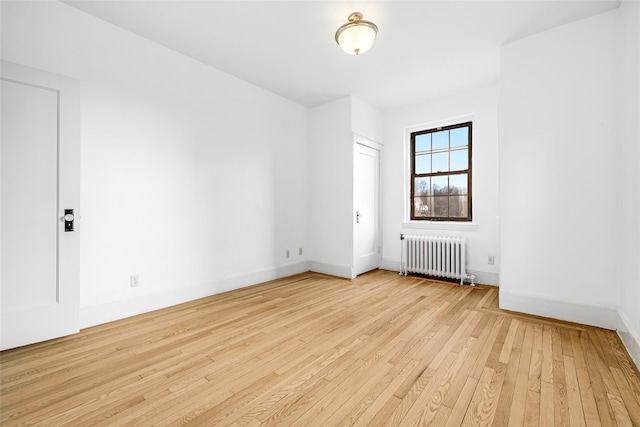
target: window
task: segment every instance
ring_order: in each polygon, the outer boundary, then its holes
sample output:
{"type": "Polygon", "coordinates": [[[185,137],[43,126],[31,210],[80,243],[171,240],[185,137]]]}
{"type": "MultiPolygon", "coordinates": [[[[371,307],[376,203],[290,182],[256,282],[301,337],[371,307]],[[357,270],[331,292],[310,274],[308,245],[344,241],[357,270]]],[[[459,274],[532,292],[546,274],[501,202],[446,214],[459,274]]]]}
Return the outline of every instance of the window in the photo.
{"type": "Polygon", "coordinates": [[[434,129],[413,132],[410,139],[411,153],[411,199],[410,204],[411,220],[452,221],[471,221],[471,169],[472,123],[468,122],[434,129]]]}

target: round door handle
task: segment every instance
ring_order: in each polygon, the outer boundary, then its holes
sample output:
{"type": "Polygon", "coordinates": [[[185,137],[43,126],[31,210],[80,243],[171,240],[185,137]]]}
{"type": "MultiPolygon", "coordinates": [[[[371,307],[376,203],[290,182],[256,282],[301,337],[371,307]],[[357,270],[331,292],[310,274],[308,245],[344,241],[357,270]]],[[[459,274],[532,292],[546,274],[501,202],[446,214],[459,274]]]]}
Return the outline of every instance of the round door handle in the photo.
{"type": "Polygon", "coordinates": [[[72,214],[68,214],[64,215],[63,219],[66,221],[73,221],[74,219],[74,215],[72,214]]]}

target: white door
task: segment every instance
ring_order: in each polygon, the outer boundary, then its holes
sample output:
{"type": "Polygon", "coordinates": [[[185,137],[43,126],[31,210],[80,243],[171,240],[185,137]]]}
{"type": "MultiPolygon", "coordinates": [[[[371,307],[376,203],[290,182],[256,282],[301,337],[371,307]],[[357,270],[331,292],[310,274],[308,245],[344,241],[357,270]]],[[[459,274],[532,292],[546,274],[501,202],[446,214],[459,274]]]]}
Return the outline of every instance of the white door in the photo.
{"type": "Polygon", "coordinates": [[[70,334],[79,331],[79,242],[77,218],[73,221],[74,231],[65,231],[65,209],[73,209],[77,217],[79,205],[79,111],[77,82],[63,77],[2,61],[0,71],[1,124],[0,141],[0,313],[0,350],[7,349],[70,334]]]}
{"type": "Polygon", "coordinates": [[[379,168],[380,151],[358,143],[355,150],[354,181],[354,263],[356,275],[378,268],[379,262],[379,168]]]}

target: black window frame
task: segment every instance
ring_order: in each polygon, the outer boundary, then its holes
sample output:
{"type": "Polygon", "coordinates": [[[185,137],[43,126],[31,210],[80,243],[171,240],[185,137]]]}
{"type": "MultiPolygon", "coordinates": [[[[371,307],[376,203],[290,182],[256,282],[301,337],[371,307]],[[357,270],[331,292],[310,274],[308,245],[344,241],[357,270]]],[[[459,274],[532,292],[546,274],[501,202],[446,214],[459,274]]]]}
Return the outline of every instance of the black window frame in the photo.
{"type": "MultiPolygon", "coordinates": [[[[410,187],[411,189],[409,203],[410,219],[413,221],[439,221],[472,222],[472,139],[473,131],[472,121],[412,132],[410,135],[410,147],[411,163],[410,178],[411,182],[410,187]],[[416,178],[439,176],[448,176],[462,174],[467,173],[467,185],[468,211],[466,217],[439,216],[430,216],[428,217],[415,215],[415,199],[416,201],[415,186],[416,178]],[[433,172],[417,174],[415,169],[416,151],[416,136],[454,129],[468,127],[468,169],[450,170],[443,172],[433,172]]],[[[450,141],[447,152],[451,153],[450,141]]],[[[448,195],[449,200],[453,195],[448,195]]]]}

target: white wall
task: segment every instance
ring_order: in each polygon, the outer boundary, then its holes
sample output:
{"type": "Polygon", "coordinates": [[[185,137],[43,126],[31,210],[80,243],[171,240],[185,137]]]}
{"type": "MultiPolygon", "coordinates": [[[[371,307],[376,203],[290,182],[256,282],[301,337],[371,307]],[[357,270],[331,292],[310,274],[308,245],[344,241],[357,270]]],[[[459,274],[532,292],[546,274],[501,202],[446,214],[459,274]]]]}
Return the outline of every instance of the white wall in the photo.
{"type": "Polygon", "coordinates": [[[498,147],[498,106],[499,88],[496,84],[438,98],[419,104],[385,112],[383,124],[383,140],[384,144],[382,166],[383,181],[382,185],[383,213],[383,264],[385,268],[396,270],[400,268],[400,234],[417,234],[459,236],[465,237],[467,241],[467,261],[468,273],[477,275],[476,283],[499,284],[498,270],[500,262],[499,238],[498,147]],[[407,138],[408,134],[419,127],[426,129],[454,123],[473,120],[472,151],[472,230],[468,229],[468,223],[452,224],[416,222],[408,221],[408,173],[409,150],[407,138]],[[496,256],[496,265],[487,265],[489,255],[496,256]]]}
{"type": "Polygon", "coordinates": [[[81,235],[81,323],[86,326],[288,274],[309,270],[306,255],[298,256],[298,247],[307,248],[307,109],[83,13],[59,2],[2,2],[2,51],[3,59],[81,80],[81,220],[77,227],[81,235]],[[129,275],[140,274],[140,288],[129,288],[129,275]],[[288,248],[292,258],[284,258],[288,248]]]}
{"type": "Polygon", "coordinates": [[[352,278],[353,244],[352,240],[353,230],[352,222],[353,198],[353,134],[351,128],[351,97],[346,97],[314,108],[309,111],[309,172],[310,176],[309,199],[309,235],[311,251],[311,270],[347,278],[352,278]]]}
{"type": "Polygon", "coordinates": [[[355,278],[353,232],[354,216],[353,205],[354,147],[356,134],[364,137],[376,143],[380,143],[381,113],[365,102],[354,96],[349,96],[314,108],[309,111],[309,168],[310,180],[309,203],[309,235],[311,251],[311,270],[346,278],[355,278]]]}
{"type": "Polygon", "coordinates": [[[636,1],[624,1],[619,10],[620,15],[619,32],[619,60],[620,65],[617,69],[619,74],[616,78],[618,85],[615,102],[620,119],[617,136],[619,141],[621,165],[620,174],[620,218],[618,231],[621,242],[620,251],[622,268],[621,273],[621,306],[619,311],[621,319],[620,335],[637,365],[640,366],[640,189],[640,26],[640,3],[636,1]]]}
{"type": "Polygon", "coordinates": [[[621,179],[616,134],[620,118],[616,113],[616,37],[617,10],[566,25],[508,44],[502,48],[500,122],[500,201],[502,266],[501,271],[500,307],[611,328],[617,327],[616,308],[620,301],[621,262],[617,223],[619,219],[618,195],[621,179]]]}
{"type": "Polygon", "coordinates": [[[352,95],[351,100],[352,104],[351,113],[351,125],[353,133],[366,138],[371,141],[378,143],[381,143],[382,139],[382,113],[375,108],[359,98],[352,95]]]}

